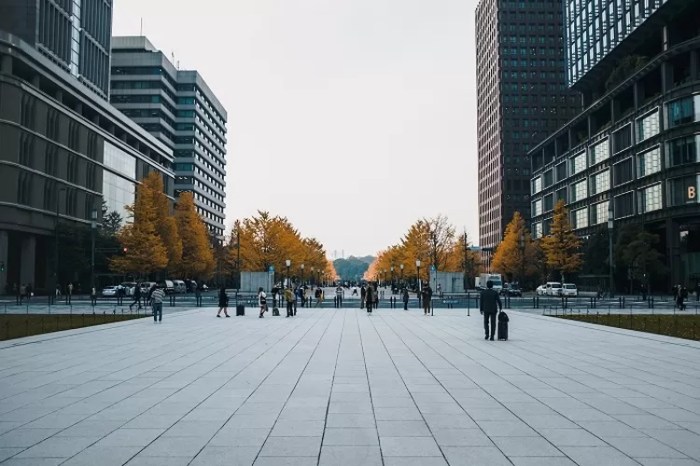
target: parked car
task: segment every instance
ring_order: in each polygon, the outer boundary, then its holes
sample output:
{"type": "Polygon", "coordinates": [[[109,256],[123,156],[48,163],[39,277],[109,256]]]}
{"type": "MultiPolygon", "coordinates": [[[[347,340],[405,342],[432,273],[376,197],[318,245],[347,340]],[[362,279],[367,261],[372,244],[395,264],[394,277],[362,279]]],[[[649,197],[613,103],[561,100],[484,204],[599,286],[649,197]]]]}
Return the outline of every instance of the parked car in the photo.
{"type": "Polygon", "coordinates": [[[109,296],[116,296],[117,294],[118,286],[114,285],[116,286],[110,286],[104,287],[101,293],[103,297],[104,296],[106,297],[109,296]]]}
{"type": "Polygon", "coordinates": [[[546,286],[545,294],[549,296],[561,296],[562,294],[562,284],[559,282],[548,282],[547,281],[546,286]]]}
{"type": "Polygon", "coordinates": [[[538,296],[542,296],[546,294],[546,284],[545,284],[538,286],[536,289],[536,293],[538,296]]]}
{"type": "Polygon", "coordinates": [[[172,280],[175,293],[185,293],[187,292],[187,288],[185,282],[182,280],[172,280]]]}
{"type": "Polygon", "coordinates": [[[124,290],[126,296],[133,296],[137,283],[135,282],[125,282],[121,283],[121,285],[124,290]]]}
{"type": "Polygon", "coordinates": [[[514,284],[509,284],[506,289],[505,287],[504,289],[505,293],[506,296],[517,297],[522,297],[522,291],[519,286],[520,285],[514,284]]]}
{"type": "Polygon", "coordinates": [[[575,284],[571,283],[564,283],[563,285],[562,292],[562,296],[571,297],[576,297],[578,296],[578,292],[577,287],[575,284]]]}
{"type": "Polygon", "coordinates": [[[163,280],[165,281],[158,282],[157,287],[163,289],[165,293],[166,294],[171,294],[175,293],[175,289],[173,281],[169,280],[163,280]]]}
{"type": "Polygon", "coordinates": [[[141,291],[142,296],[145,296],[153,285],[157,285],[156,282],[142,282],[138,285],[141,291]]]}

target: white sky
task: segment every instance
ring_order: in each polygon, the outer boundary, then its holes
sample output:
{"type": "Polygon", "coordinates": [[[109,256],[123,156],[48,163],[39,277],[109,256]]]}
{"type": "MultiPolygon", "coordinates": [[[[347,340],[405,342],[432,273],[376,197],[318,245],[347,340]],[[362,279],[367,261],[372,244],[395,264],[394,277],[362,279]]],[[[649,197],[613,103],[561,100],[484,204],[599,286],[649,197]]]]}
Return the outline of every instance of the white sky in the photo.
{"type": "Polygon", "coordinates": [[[476,111],[474,29],[475,0],[199,0],[195,2],[164,0],[115,0],[113,35],[139,35],[141,17],[144,35],[168,56],[173,52],[182,69],[198,69],[228,112],[226,224],[229,230],[235,219],[253,215],[259,209],[286,216],[304,236],[316,237],[325,245],[329,256],[372,254],[398,241],[412,223],[421,217],[445,214],[460,232],[465,228],[474,244],[478,242],[476,111]]]}

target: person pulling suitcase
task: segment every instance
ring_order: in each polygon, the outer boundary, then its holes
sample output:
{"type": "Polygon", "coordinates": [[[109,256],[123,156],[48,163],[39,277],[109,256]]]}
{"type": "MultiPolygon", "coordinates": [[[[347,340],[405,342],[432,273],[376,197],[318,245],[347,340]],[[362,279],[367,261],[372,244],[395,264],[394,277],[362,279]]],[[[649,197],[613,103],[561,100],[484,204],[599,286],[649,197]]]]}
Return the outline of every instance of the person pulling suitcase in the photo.
{"type": "Polygon", "coordinates": [[[493,289],[493,282],[490,280],[487,281],[487,289],[482,291],[480,297],[480,312],[484,317],[485,339],[493,341],[496,330],[496,316],[497,312],[502,311],[502,304],[498,292],[493,289]]]}

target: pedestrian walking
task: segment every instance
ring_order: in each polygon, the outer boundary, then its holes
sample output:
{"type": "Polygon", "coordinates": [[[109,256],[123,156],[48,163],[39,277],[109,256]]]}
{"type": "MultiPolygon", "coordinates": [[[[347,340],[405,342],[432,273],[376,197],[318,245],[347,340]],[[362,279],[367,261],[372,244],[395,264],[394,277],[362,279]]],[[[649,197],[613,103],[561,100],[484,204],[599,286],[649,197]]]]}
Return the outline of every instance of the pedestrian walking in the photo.
{"type": "Polygon", "coordinates": [[[220,319],[222,310],[224,311],[225,317],[230,317],[227,311],[229,300],[228,296],[227,296],[225,287],[221,286],[218,297],[219,310],[216,317],[220,319]]]}
{"type": "Polygon", "coordinates": [[[286,302],[286,308],[287,312],[286,317],[294,317],[294,293],[289,285],[284,291],[284,298],[286,302]]]}
{"type": "Polygon", "coordinates": [[[14,283],[13,284],[13,292],[15,295],[16,299],[16,303],[18,306],[21,302],[20,295],[21,297],[20,290],[20,286],[19,288],[16,282],[14,283]]]}
{"type": "Polygon", "coordinates": [[[683,311],[686,309],[685,300],[687,299],[688,295],[688,291],[686,287],[684,286],[678,285],[679,292],[678,290],[677,306],[679,310],[683,311]]]}
{"type": "Polygon", "coordinates": [[[154,319],[154,323],[158,322],[162,322],[162,309],[163,301],[165,294],[162,288],[158,288],[156,285],[152,285],[149,292],[151,306],[154,319]]]}
{"type": "Polygon", "coordinates": [[[432,295],[432,289],[428,283],[422,289],[421,293],[422,297],[422,301],[424,313],[426,317],[430,312],[431,303],[432,295]]]}
{"type": "Polygon", "coordinates": [[[22,304],[24,299],[26,295],[26,286],[24,283],[20,285],[19,290],[19,304],[22,304]]]}
{"type": "Polygon", "coordinates": [[[267,310],[266,298],[266,294],[261,286],[260,288],[259,286],[258,295],[258,299],[260,310],[259,314],[259,318],[263,318],[264,314],[267,310]]]}
{"type": "Polygon", "coordinates": [[[490,280],[487,281],[487,288],[480,293],[480,312],[484,318],[485,339],[493,341],[496,329],[496,316],[499,311],[502,311],[502,304],[498,292],[493,289],[493,282],[490,280]],[[490,322],[490,329],[489,326],[489,320],[490,322]]]}
{"type": "MultiPolygon", "coordinates": [[[[94,306],[96,305],[97,295],[96,289],[97,288],[93,287],[91,289],[91,305],[94,306]]],[[[117,296],[119,293],[119,289],[117,289],[117,296]]]]}
{"type": "Polygon", "coordinates": [[[28,301],[30,301],[34,294],[33,291],[33,287],[31,283],[28,283],[26,289],[26,296],[28,301]]]}
{"type": "Polygon", "coordinates": [[[402,298],[404,306],[404,310],[406,311],[408,310],[409,294],[408,290],[407,288],[403,288],[402,293],[402,298]]]}
{"type": "Polygon", "coordinates": [[[66,299],[67,304],[71,304],[72,300],[73,285],[72,282],[69,282],[67,286],[67,290],[66,299]]]}
{"type": "Polygon", "coordinates": [[[339,285],[336,289],[336,293],[337,305],[338,308],[342,307],[343,298],[344,292],[343,288],[339,285]]]}
{"type": "Polygon", "coordinates": [[[315,291],[316,304],[315,307],[321,307],[323,300],[323,291],[319,285],[315,291]]]}
{"type": "Polygon", "coordinates": [[[373,306],[374,302],[374,290],[372,286],[368,285],[366,289],[365,298],[365,304],[367,312],[368,315],[372,313],[373,306]]]}
{"type": "Polygon", "coordinates": [[[133,306],[138,303],[138,310],[142,309],[141,302],[141,294],[142,294],[140,286],[137,284],[134,288],[134,294],[133,292],[134,300],[129,306],[129,310],[131,311],[133,306]]]}
{"type": "Polygon", "coordinates": [[[360,293],[361,307],[359,308],[363,309],[365,305],[367,293],[367,290],[365,286],[363,284],[360,291],[360,293]]]}

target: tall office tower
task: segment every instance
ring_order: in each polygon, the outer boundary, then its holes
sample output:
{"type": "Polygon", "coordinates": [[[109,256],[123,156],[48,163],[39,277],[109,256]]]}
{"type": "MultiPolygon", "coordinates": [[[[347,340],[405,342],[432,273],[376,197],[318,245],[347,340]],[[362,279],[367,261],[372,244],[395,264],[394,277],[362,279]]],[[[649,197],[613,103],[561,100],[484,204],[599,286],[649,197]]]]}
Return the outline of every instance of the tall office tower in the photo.
{"type": "MultiPolygon", "coordinates": [[[[693,287],[700,286],[700,218],[698,204],[700,184],[700,64],[700,2],[684,0],[570,0],[565,3],[567,74],[568,84],[581,93],[584,109],[530,151],[532,170],[532,229],[536,237],[549,234],[553,205],[562,199],[570,211],[572,226],[581,237],[617,236],[624,227],[635,224],[660,236],[655,247],[667,263],[663,273],[632,264],[620,265],[613,274],[619,286],[632,284],[635,289],[649,285],[665,292],[674,284],[682,283],[693,287]]],[[[590,270],[585,273],[601,274],[590,270]]]]}
{"type": "Polygon", "coordinates": [[[476,30],[479,198],[479,241],[482,248],[494,248],[500,241],[506,226],[516,210],[528,219],[530,211],[529,193],[530,179],[530,161],[526,153],[531,147],[570,118],[580,107],[580,98],[565,87],[562,6],[560,0],[526,1],[481,0],[476,9],[476,30]]]}
{"type": "Polygon", "coordinates": [[[0,30],[13,34],[32,46],[60,67],[73,75],[103,98],[107,98],[109,82],[109,66],[112,18],[112,0],[38,0],[34,1],[0,1],[0,30]]]}
{"type": "Polygon", "coordinates": [[[226,157],[226,128],[227,112],[198,72],[180,70],[160,51],[155,48],[144,36],[129,37],[113,37],[112,44],[111,103],[141,126],[174,150],[175,195],[185,192],[193,192],[197,209],[213,235],[219,237],[223,236],[224,227],[226,157]]]}

